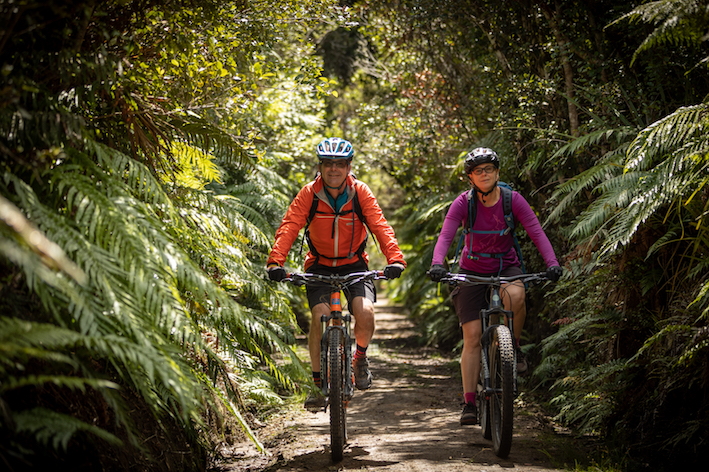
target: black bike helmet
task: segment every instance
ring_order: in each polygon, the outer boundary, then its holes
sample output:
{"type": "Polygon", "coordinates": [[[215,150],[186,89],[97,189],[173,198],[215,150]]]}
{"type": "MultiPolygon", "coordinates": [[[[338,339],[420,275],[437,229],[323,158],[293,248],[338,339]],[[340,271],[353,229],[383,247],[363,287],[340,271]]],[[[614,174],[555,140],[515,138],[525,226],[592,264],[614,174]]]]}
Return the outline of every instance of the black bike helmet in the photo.
{"type": "Polygon", "coordinates": [[[468,174],[478,165],[486,163],[492,163],[499,170],[499,159],[497,154],[492,149],[479,147],[472,150],[466,155],[464,165],[465,173],[468,174]]]}

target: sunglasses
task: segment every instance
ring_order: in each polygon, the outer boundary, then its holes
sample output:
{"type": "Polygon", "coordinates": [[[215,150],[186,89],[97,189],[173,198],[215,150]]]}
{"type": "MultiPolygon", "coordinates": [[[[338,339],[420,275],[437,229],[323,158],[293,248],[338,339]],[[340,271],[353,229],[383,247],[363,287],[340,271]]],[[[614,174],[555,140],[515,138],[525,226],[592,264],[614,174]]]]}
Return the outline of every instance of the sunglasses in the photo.
{"type": "Polygon", "coordinates": [[[327,168],[335,167],[339,169],[345,169],[349,165],[349,161],[342,159],[344,160],[323,160],[319,163],[322,167],[327,168]]]}

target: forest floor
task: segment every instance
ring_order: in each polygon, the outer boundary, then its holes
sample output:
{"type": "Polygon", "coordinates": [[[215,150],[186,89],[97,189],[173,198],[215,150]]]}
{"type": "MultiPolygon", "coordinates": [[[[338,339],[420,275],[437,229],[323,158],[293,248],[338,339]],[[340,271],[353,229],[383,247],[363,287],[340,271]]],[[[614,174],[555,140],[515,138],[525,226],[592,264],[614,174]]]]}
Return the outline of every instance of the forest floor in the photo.
{"type": "Polygon", "coordinates": [[[214,470],[222,472],[258,472],[345,471],[364,470],[381,472],[450,471],[477,471],[512,470],[526,472],[569,470],[587,470],[591,448],[588,441],[574,437],[542,413],[541,409],[522,392],[516,401],[514,434],[511,452],[506,459],[495,457],[491,441],[482,438],[480,426],[459,426],[462,397],[459,365],[457,359],[447,357],[437,350],[419,346],[415,329],[400,308],[388,306],[387,300],[380,300],[376,307],[377,330],[368,350],[374,380],[372,388],[366,391],[357,391],[349,405],[347,417],[348,442],[342,462],[332,463],[329,450],[329,412],[310,413],[299,407],[291,408],[272,417],[256,432],[268,451],[266,455],[258,453],[253,445],[247,443],[231,449],[229,457],[214,470]]]}

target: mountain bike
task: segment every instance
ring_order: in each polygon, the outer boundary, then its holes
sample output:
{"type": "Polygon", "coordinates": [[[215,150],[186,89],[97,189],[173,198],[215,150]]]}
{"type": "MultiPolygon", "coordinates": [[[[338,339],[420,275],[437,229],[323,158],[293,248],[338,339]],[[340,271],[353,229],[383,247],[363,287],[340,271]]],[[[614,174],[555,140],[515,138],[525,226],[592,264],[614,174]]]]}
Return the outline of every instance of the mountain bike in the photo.
{"type": "Polygon", "coordinates": [[[322,394],[326,397],[326,410],[329,405],[330,415],[331,455],[334,462],[342,461],[344,447],[347,441],[346,414],[347,405],[354,395],[354,377],[352,362],[351,313],[343,314],[341,303],[341,293],[356,283],[367,280],[384,279],[383,271],[373,270],[342,275],[327,275],[304,273],[291,273],[283,282],[292,282],[295,286],[324,284],[330,286],[332,290],[330,296],[330,314],[321,316],[322,332],[320,357],[321,361],[322,394]]]}
{"type": "Polygon", "coordinates": [[[504,309],[500,294],[503,284],[520,281],[526,284],[548,280],[545,273],[523,274],[506,277],[486,277],[454,273],[450,273],[440,281],[454,285],[489,285],[491,290],[488,308],[481,310],[480,317],[482,325],[481,348],[481,363],[480,382],[478,386],[480,402],[480,422],[483,438],[492,439],[494,452],[498,457],[506,458],[510,452],[513,433],[513,403],[518,394],[517,377],[517,360],[513,332],[513,312],[504,309]]]}

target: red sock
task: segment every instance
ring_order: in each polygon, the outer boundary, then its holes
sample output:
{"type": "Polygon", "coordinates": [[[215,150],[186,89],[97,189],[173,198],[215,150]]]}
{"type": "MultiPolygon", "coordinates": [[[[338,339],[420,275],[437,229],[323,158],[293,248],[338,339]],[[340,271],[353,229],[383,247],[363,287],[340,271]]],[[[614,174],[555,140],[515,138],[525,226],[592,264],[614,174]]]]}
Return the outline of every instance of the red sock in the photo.
{"type": "Polygon", "coordinates": [[[366,358],[366,352],[367,348],[365,346],[364,348],[357,344],[356,349],[356,351],[354,357],[355,359],[366,358]]]}
{"type": "Polygon", "coordinates": [[[313,372],[313,380],[316,387],[321,387],[321,373],[319,372],[313,372]]]}
{"type": "Polygon", "coordinates": [[[464,396],[465,403],[470,403],[475,404],[476,398],[476,392],[466,392],[465,391],[464,396]]]}

